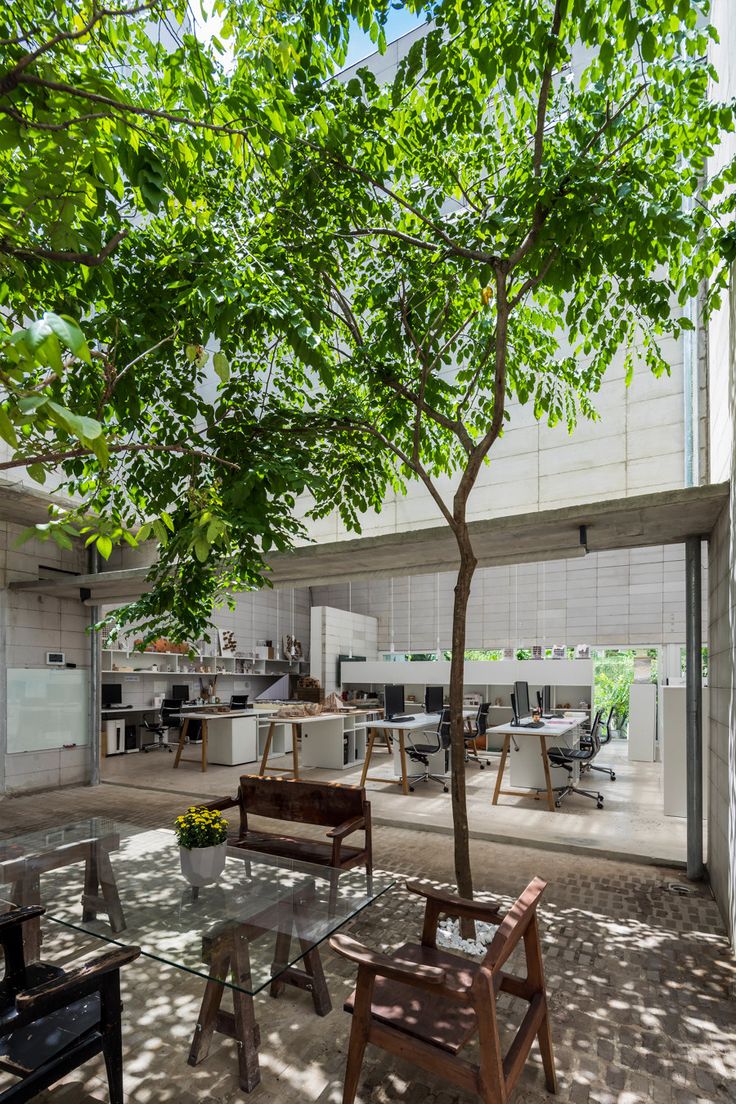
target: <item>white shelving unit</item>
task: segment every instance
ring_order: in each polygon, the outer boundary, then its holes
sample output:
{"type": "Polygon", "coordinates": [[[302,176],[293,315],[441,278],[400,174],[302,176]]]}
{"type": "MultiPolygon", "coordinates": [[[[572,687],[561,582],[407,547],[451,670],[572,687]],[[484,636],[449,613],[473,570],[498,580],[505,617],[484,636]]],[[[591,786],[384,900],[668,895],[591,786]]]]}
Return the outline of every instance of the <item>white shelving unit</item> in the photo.
{"type": "Polygon", "coordinates": [[[145,676],[180,675],[187,677],[214,675],[221,677],[266,677],[272,680],[288,672],[303,673],[308,666],[308,662],[268,658],[252,653],[247,653],[243,656],[191,656],[170,652],[138,652],[121,649],[107,649],[102,652],[102,674],[133,674],[145,676]]]}

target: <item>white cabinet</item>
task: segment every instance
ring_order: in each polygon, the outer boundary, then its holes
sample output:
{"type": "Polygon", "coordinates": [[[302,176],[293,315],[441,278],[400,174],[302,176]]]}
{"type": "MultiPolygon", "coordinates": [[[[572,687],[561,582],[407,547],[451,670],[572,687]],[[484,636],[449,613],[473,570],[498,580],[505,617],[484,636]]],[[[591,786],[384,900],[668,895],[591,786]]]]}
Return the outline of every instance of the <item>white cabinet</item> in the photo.
{"type": "Polygon", "coordinates": [[[630,761],[654,762],[656,754],[657,707],[657,686],[653,683],[633,683],[630,688],[629,703],[628,738],[628,757],[630,761]]]}
{"type": "Polygon", "coordinates": [[[225,714],[220,718],[208,720],[207,763],[231,766],[255,762],[257,758],[257,733],[258,719],[254,716],[229,718],[225,714]]]}
{"type": "MultiPolygon", "coordinates": [[[[668,816],[683,817],[687,816],[686,723],[686,689],[680,686],[662,686],[661,691],[661,715],[664,814],[668,816]]],[[[704,803],[708,793],[709,727],[709,703],[708,690],[704,688],[702,706],[703,785],[704,803]]]]}

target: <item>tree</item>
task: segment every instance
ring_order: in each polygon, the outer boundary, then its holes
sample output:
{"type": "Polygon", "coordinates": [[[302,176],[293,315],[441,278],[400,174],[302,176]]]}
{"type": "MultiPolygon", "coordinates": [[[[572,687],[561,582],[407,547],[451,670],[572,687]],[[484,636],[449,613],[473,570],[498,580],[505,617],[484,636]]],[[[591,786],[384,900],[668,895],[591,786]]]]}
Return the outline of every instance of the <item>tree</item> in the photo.
{"type": "MultiPolygon", "coordinates": [[[[246,211],[261,210],[262,255],[283,270],[282,283],[320,336],[307,402],[348,450],[349,474],[338,449],[327,495],[315,503],[316,514],[338,508],[347,524],[360,527],[351,493],[364,500],[368,475],[370,505],[379,510],[386,488],[403,489],[409,479],[421,481],[457,540],[458,565],[453,613],[450,703],[452,718],[452,791],[457,885],[463,895],[472,895],[461,714],[466,612],[476,560],[468,526],[468,507],[480,473],[509,421],[508,397],[533,403],[536,418],[573,427],[578,413],[595,418],[594,395],[615,355],[624,356],[628,380],[639,361],[658,375],[669,370],[659,342],[692,326],[681,306],[707,282],[705,311],[717,301],[733,251],[732,201],[718,198],[736,175],[732,164],[715,180],[705,181],[706,157],[734,122],[734,107],[709,101],[707,6],[702,1],[504,0],[481,6],[440,1],[429,6],[435,24],[409,51],[392,82],[384,86],[366,69],[346,83],[329,82],[312,111],[312,132],[292,149],[279,201],[266,208],[257,178],[244,187],[234,224],[246,211]]],[[[272,342],[269,329],[251,339],[272,342]]]]}
{"type": "Polygon", "coordinates": [[[119,7],[65,0],[8,0],[0,14],[0,435],[8,447],[0,471],[24,468],[41,484],[50,473],[76,500],[35,533],[68,547],[79,534],[106,558],[120,540],[135,545],[153,535],[160,549],[152,571],[153,590],[136,608],[145,636],[164,630],[177,639],[192,639],[209,619],[212,601],[232,586],[262,586],[265,552],[288,546],[303,529],[293,515],[294,498],[312,482],[318,490],[322,447],[317,440],[309,457],[293,430],[299,420],[296,406],[288,419],[272,417],[293,391],[293,379],[276,370],[265,380],[241,339],[237,318],[254,310],[270,315],[282,336],[304,357],[311,330],[266,274],[240,254],[236,271],[223,261],[232,251],[218,207],[228,198],[216,182],[224,175],[247,179],[256,172],[266,190],[281,168],[289,145],[300,133],[304,104],[345,55],[350,14],[380,42],[385,4],[285,0],[274,10],[248,0],[212,0],[234,60],[226,70],[219,38],[205,46],[192,31],[187,0],[144,0],[119,7]],[[221,391],[230,379],[231,407],[223,408],[221,391]]]}

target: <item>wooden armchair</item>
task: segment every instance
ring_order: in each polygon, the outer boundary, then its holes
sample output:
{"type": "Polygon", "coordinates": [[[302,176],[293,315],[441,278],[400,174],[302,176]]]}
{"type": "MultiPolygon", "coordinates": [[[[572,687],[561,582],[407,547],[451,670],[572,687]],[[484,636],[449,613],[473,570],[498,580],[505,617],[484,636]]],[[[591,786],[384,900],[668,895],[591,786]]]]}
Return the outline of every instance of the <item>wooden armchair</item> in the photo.
{"type": "Polygon", "coordinates": [[[330,941],[334,951],[358,965],[357,987],[343,1007],[353,1015],[342,1104],[354,1104],[365,1048],[370,1042],[477,1096],[486,1104],[505,1104],[524,1066],[534,1039],[538,1039],[548,1092],[557,1090],[536,909],[547,883],[535,877],[503,919],[481,963],[475,963],[436,947],[437,922],[441,914],[499,923],[499,905],[470,901],[410,882],[407,888],[427,899],[421,944],[406,943],[391,955],[374,952],[346,935],[336,934],[330,941]],[[502,1050],[496,1002],[500,991],[527,1002],[528,1008],[505,1055],[502,1050]],[[502,969],[522,938],[526,962],[526,977],[517,976],[502,969]],[[472,1063],[458,1054],[475,1037],[479,1044],[479,1063],[472,1063]]]}
{"type": "Polygon", "coordinates": [[[67,1074],[100,1053],[104,1055],[108,1079],[110,1104],[123,1104],[121,1017],[119,970],[140,955],[140,948],[119,946],[68,972],[44,963],[25,963],[22,925],[40,917],[45,911],[41,906],[29,906],[0,915],[0,941],[5,957],[5,976],[0,985],[0,1067],[22,1079],[0,1092],[0,1104],[20,1104],[33,1098],[67,1074]]]}

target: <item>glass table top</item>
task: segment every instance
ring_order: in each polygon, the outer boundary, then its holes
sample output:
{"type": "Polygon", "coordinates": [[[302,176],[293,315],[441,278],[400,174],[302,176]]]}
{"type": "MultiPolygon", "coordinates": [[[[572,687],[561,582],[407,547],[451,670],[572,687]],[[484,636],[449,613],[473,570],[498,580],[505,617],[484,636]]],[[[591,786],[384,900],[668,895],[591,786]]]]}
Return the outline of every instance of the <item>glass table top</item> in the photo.
{"type": "Polygon", "coordinates": [[[144,954],[163,963],[252,994],[260,991],[393,885],[391,878],[370,876],[361,868],[345,871],[228,847],[225,868],[215,883],[195,890],[181,873],[178,845],[173,830],[140,827],[102,818],[94,818],[0,840],[0,907],[39,903],[47,909],[44,921],[50,920],[111,943],[139,946],[144,954]],[[228,971],[228,945],[237,938],[240,950],[246,944],[250,970],[240,970],[237,980],[228,971]]]}

